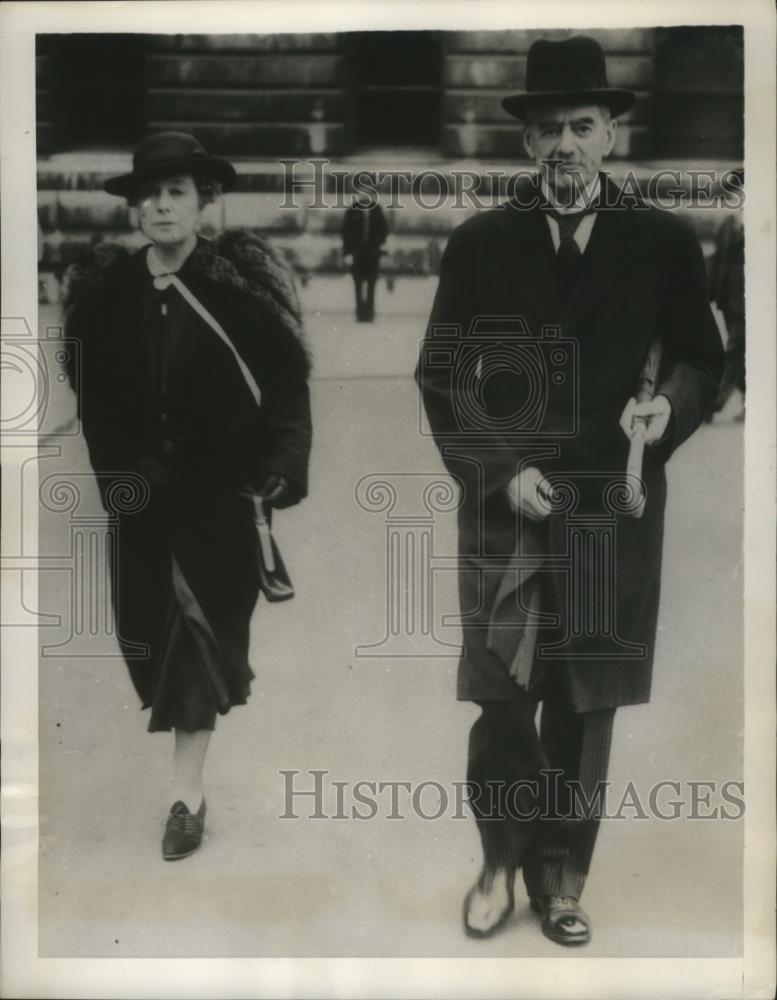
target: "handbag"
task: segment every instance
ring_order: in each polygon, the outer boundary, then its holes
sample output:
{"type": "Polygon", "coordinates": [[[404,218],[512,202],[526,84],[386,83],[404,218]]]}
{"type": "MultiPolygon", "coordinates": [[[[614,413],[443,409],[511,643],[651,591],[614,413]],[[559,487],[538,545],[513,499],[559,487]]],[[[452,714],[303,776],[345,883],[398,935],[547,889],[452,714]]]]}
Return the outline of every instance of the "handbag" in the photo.
{"type": "MultiPolygon", "coordinates": [[[[277,545],[272,536],[263,498],[251,492],[243,494],[251,498],[254,510],[254,519],[257,530],[257,558],[260,588],[269,602],[280,602],[294,597],[294,589],[277,545]]],[[[165,277],[230,350],[258,408],[261,404],[261,392],[250,371],[222,326],[176,274],[171,273],[165,277]]]]}
{"type": "Polygon", "coordinates": [[[254,509],[254,519],[257,530],[257,541],[259,585],[268,602],[280,602],[294,597],[294,589],[277,545],[271,533],[263,498],[255,494],[250,494],[254,509]]]}

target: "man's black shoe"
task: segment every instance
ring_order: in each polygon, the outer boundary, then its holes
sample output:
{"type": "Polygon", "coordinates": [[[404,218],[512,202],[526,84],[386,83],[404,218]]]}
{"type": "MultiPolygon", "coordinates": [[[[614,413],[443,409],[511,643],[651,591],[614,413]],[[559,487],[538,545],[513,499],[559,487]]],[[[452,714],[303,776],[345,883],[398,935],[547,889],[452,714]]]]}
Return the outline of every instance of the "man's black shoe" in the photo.
{"type": "Polygon", "coordinates": [[[531,908],[541,916],[541,928],[545,936],[556,943],[568,946],[585,944],[590,941],[591,933],[590,919],[574,897],[545,895],[531,898],[531,908]]]}

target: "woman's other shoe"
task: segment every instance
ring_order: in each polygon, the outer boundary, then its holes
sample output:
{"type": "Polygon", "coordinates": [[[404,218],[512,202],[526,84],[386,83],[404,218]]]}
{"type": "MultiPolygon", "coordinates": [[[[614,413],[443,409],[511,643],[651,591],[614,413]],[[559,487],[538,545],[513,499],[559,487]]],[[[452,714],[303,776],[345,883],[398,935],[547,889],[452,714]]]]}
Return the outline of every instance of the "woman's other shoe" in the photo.
{"type": "Polygon", "coordinates": [[[163,859],[167,861],[179,860],[189,856],[200,848],[204,830],[204,820],[206,812],[206,803],[204,797],[196,814],[191,813],[185,803],[179,800],[174,803],[167,819],[162,844],[162,851],[163,859]]]}

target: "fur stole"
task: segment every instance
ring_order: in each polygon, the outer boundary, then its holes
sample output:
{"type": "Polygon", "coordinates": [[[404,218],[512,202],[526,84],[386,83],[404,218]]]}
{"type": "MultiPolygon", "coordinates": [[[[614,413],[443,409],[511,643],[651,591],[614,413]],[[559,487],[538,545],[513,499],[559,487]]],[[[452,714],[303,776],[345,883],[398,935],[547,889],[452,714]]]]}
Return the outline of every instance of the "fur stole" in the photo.
{"type": "MultiPolygon", "coordinates": [[[[305,338],[302,316],[293,272],[279,251],[254,231],[237,229],[225,231],[212,240],[200,239],[197,246],[186,262],[187,273],[195,280],[201,280],[228,294],[233,293],[245,298],[273,321],[273,326],[295,344],[302,357],[307,374],[311,368],[311,354],[305,338]]],[[[89,254],[68,268],[63,281],[63,311],[65,324],[69,325],[81,305],[109,289],[112,283],[121,281],[131,261],[147,249],[134,250],[120,244],[104,243],[96,245],[89,254]]]]}

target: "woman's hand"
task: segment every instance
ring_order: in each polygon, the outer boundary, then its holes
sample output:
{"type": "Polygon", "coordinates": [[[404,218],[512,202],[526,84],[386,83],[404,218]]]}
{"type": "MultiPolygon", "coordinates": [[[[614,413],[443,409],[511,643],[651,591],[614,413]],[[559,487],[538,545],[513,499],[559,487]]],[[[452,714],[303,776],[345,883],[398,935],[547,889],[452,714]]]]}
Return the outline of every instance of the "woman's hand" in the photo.
{"type": "Polygon", "coordinates": [[[288,481],[285,477],[277,475],[270,475],[260,488],[259,493],[265,503],[272,507],[281,508],[288,505],[288,502],[291,498],[291,488],[288,481]]]}

